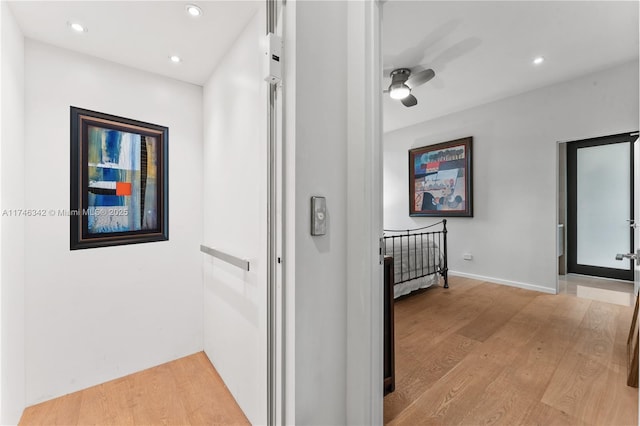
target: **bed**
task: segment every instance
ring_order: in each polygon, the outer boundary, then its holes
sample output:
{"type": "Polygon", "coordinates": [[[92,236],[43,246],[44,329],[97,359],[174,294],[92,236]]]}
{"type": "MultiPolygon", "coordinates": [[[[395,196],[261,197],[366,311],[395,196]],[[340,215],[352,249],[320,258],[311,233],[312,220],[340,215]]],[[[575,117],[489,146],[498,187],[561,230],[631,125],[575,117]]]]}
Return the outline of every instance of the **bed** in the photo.
{"type": "Polygon", "coordinates": [[[446,219],[442,221],[425,227],[407,230],[385,230],[383,248],[385,257],[393,257],[393,288],[394,298],[406,295],[416,290],[439,284],[441,276],[444,281],[444,288],[448,288],[447,247],[447,238],[446,219]]]}
{"type": "Polygon", "coordinates": [[[447,237],[446,219],[435,224],[413,230],[385,230],[382,246],[384,257],[384,354],[383,358],[384,368],[384,396],[395,390],[395,377],[394,310],[394,299],[408,294],[418,289],[426,288],[438,284],[442,276],[444,283],[444,288],[448,288],[447,237]]]}

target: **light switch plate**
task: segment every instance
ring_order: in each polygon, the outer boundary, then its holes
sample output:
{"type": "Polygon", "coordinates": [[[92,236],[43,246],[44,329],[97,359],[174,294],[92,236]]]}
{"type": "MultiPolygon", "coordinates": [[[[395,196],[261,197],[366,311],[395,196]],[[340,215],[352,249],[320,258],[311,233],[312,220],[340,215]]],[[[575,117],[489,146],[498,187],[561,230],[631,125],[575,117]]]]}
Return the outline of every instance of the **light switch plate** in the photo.
{"type": "Polygon", "coordinates": [[[317,236],[326,234],[327,220],[326,201],[325,197],[313,196],[311,198],[311,235],[317,236]]]}

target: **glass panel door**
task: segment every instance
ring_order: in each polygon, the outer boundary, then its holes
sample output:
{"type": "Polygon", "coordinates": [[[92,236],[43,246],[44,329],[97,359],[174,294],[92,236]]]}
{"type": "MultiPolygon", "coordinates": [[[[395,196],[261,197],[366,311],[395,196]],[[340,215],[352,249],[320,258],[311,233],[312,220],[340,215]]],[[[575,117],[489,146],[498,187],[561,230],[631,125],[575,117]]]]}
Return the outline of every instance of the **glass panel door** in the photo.
{"type": "Polygon", "coordinates": [[[577,264],[629,270],[628,262],[615,261],[615,253],[627,253],[629,245],[629,226],[628,222],[630,207],[631,173],[629,157],[630,149],[630,142],[596,146],[577,149],[577,264]]]}
{"type": "Polygon", "coordinates": [[[626,280],[633,280],[633,263],[626,259],[622,261],[616,260],[616,253],[629,253],[633,248],[633,233],[629,221],[634,218],[633,203],[633,146],[630,134],[624,134],[567,143],[568,247],[568,272],[573,273],[626,280]]]}

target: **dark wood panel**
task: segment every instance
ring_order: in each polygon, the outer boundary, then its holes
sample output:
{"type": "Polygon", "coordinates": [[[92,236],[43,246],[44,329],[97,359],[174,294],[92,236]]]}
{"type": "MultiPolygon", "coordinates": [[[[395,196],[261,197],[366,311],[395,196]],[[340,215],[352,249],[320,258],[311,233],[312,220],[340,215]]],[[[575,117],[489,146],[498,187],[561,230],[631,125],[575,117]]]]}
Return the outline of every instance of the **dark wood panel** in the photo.
{"type": "Polygon", "coordinates": [[[638,321],[639,299],[637,296],[630,329],[627,344],[627,366],[628,372],[627,385],[633,387],[637,388],[639,379],[638,362],[639,353],[638,342],[638,321]]]}
{"type": "Polygon", "coordinates": [[[395,361],[394,356],[395,352],[394,323],[394,293],[393,289],[394,283],[394,269],[392,257],[385,257],[384,262],[384,395],[394,391],[395,387],[395,361]]]}

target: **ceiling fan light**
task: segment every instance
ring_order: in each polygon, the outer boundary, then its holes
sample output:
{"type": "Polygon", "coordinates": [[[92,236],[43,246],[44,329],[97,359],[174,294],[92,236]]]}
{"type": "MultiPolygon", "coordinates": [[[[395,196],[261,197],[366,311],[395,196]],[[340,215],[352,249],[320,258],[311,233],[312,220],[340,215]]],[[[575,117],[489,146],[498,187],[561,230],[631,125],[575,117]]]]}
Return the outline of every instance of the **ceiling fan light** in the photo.
{"type": "Polygon", "coordinates": [[[411,91],[408,86],[407,86],[403,83],[399,83],[401,84],[392,84],[389,89],[390,97],[397,100],[403,99],[410,95],[411,91]]]}

